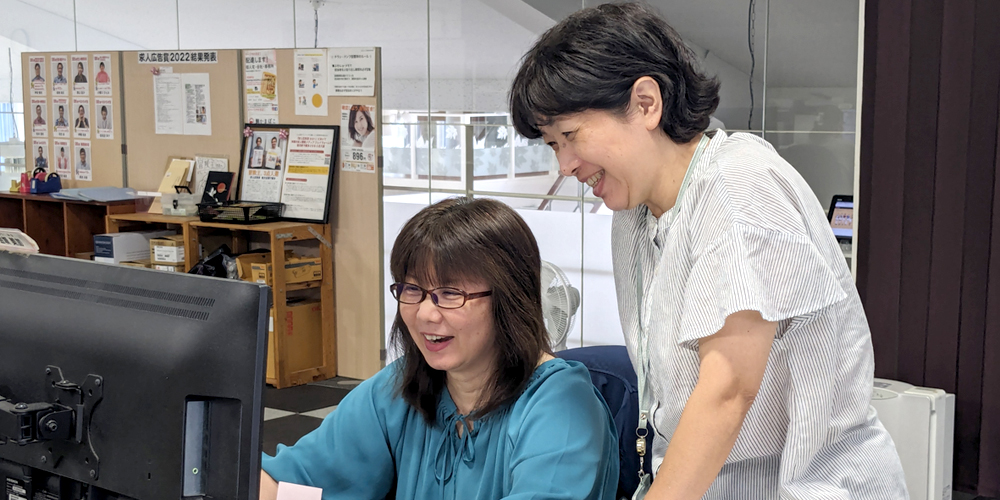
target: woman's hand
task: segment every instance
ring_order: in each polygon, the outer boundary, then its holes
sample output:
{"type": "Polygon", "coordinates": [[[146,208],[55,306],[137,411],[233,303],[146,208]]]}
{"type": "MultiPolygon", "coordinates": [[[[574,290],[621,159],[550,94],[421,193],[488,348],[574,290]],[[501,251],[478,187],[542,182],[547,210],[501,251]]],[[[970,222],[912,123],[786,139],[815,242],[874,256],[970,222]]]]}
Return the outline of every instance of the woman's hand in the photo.
{"type": "Polygon", "coordinates": [[[260,478],[260,493],[259,500],[277,500],[278,484],[271,476],[261,469],[260,478]]]}
{"type": "Polygon", "coordinates": [[[758,311],[741,311],[728,316],[721,331],[699,341],[700,364],[698,381],[686,405],[659,470],[646,499],[700,499],[715,480],[738,437],[743,422],[760,388],[778,323],[765,321],[758,311]]]}

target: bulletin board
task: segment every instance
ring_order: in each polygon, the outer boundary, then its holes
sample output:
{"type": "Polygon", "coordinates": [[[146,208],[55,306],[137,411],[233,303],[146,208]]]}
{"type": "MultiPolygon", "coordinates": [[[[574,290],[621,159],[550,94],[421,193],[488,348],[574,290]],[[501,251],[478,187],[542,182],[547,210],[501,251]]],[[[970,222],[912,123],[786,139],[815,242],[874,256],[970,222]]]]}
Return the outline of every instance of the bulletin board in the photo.
{"type": "MultiPolygon", "coordinates": [[[[122,52],[125,104],[128,115],[125,126],[128,152],[127,178],[128,186],[143,191],[155,191],[161,182],[170,157],[194,158],[199,155],[228,156],[229,170],[236,173],[240,154],[243,121],[241,104],[242,96],[240,55],[238,50],[213,50],[217,55],[217,62],[175,62],[139,63],[139,51],[122,52]],[[195,73],[209,75],[211,135],[156,134],[154,99],[154,68],[176,74],[195,73]]],[[[210,51],[190,51],[194,53],[202,53],[210,51]]]]}
{"type": "MultiPolygon", "coordinates": [[[[334,239],[334,266],[336,293],[337,369],[339,376],[363,379],[370,377],[383,367],[380,353],[384,346],[383,261],[375,256],[382,255],[383,243],[382,219],[381,88],[381,51],[375,48],[375,97],[327,96],[327,116],[296,115],[295,97],[294,49],[276,49],[277,73],[278,124],[341,125],[341,106],[345,104],[375,105],[375,150],[378,157],[375,172],[359,172],[343,171],[339,151],[336,160],[330,217],[334,239]]],[[[340,134],[348,133],[341,128],[340,134]]]]}
{"type": "MultiPolygon", "coordinates": [[[[34,139],[43,139],[48,141],[49,172],[54,172],[57,152],[53,140],[68,141],[71,150],[76,140],[89,141],[90,147],[91,181],[77,180],[75,169],[79,154],[69,154],[69,161],[73,174],[72,179],[62,178],[62,188],[81,188],[103,186],[124,187],[123,168],[124,158],[122,152],[123,137],[122,80],[120,51],[98,51],[94,52],[22,52],[22,73],[26,162],[29,174],[34,167],[33,158],[36,154],[34,139]],[[53,79],[52,56],[65,56],[67,61],[71,61],[73,56],[86,56],[87,65],[86,70],[89,91],[86,96],[73,96],[73,76],[76,70],[66,67],[64,74],[68,81],[68,106],[73,109],[73,99],[84,99],[89,109],[88,118],[90,123],[89,138],[83,139],[74,138],[74,119],[77,114],[67,111],[66,116],[69,121],[69,138],[55,138],[53,127],[53,98],[60,98],[53,95],[53,79]],[[95,96],[95,80],[93,70],[95,54],[110,55],[108,63],[111,89],[111,96],[95,96]],[[111,99],[112,105],[110,115],[113,131],[111,139],[98,139],[96,125],[100,115],[95,106],[95,98],[111,99]],[[45,115],[47,132],[45,137],[34,137],[32,123],[35,117],[32,99],[44,99],[46,103],[45,115]],[[43,71],[45,80],[44,95],[32,95],[32,80],[34,72],[30,58],[44,58],[43,71]]],[[[71,62],[66,65],[73,66],[71,62]]]]}

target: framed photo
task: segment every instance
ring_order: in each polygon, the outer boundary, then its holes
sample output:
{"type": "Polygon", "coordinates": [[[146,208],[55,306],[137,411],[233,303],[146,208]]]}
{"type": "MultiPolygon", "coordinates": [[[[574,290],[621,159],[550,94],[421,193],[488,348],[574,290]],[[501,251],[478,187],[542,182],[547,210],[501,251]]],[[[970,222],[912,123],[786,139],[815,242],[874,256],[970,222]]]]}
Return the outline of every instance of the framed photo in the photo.
{"type": "Polygon", "coordinates": [[[213,171],[208,173],[207,180],[203,191],[201,203],[225,205],[230,199],[232,181],[234,174],[230,172],[213,171]]]}
{"type": "Polygon", "coordinates": [[[294,221],[326,223],[328,219],[332,194],[332,185],[339,141],[339,126],[327,126],[264,124],[245,124],[240,166],[240,178],[239,199],[243,201],[268,202],[279,202],[284,204],[281,218],[294,221]]]}

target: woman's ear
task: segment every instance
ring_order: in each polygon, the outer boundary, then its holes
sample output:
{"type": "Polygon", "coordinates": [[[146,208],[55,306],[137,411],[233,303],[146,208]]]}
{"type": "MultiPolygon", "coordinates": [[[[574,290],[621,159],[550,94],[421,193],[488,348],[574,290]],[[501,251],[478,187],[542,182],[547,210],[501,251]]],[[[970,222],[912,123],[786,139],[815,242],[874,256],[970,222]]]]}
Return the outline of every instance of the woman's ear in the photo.
{"type": "Polygon", "coordinates": [[[659,128],[663,110],[663,102],[659,84],[652,78],[648,76],[643,76],[634,83],[632,88],[631,105],[635,118],[640,120],[647,130],[651,131],[659,128]]]}

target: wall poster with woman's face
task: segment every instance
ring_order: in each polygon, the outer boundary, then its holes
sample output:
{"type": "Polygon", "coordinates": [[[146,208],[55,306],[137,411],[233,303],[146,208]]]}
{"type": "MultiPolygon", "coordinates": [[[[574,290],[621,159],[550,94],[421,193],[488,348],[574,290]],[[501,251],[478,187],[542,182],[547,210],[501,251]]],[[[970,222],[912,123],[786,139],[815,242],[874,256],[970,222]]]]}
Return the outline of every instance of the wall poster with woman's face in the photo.
{"type": "Polygon", "coordinates": [[[341,134],[342,170],[375,173],[375,146],[378,115],[374,105],[344,104],[342,108],[341,117],[341,134]]]}

